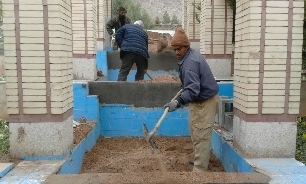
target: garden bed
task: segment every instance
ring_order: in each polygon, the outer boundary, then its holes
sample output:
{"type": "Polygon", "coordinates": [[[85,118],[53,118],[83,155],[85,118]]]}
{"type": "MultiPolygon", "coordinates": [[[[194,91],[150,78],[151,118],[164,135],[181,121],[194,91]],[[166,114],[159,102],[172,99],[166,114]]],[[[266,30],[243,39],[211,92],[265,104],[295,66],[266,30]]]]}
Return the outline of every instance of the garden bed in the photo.
{"type": "MultiPolygon", "coordinates": [[[[140,172],[156,172],[160,171],[175,172],[192,172],[193,166],[188,163],[188,159],[193,158],[193,148],[191,140],[189,137],[175,137],[171,138],[167,137],[153,137],[159,149],[160,154],[153,153],[151,148],[147,142],[142,138],[129,138],[125,137],[113,138],[106,138],[100,137],[93,149],[85,154],[83,164],[80,173],[117,173],[140,172]],[[161,159],[162,164],[159,163],[161,159]]],[[[211,153],[209,167],[208,171],[215,172],[225,172],[220,161],[211,153]]]]}

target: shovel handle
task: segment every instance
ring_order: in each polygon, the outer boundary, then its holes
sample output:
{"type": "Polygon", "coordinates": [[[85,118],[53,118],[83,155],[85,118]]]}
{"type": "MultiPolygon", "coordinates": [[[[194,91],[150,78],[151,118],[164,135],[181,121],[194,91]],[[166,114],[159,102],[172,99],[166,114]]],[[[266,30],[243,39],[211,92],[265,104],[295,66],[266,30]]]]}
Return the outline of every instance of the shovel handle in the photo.
{"type": "MultiPolygon", "coordinates": [[[[160,125],[166,116],[168,112],[169,108],[170,107],[166,107],[163,114],[159,120],[158,121],[153,130],[150,132],[148,138],[149,136],[149,139],[154,136],[158,129],[160,125]]],[[[171,101],[173,101],[180,95],[183,90],[182,88],[175,96],[171,101]]]]}
{"type": "Polygon", "coordinates": [[[152,81],[153,79],[146,71],[145,73],[152,81]]]}

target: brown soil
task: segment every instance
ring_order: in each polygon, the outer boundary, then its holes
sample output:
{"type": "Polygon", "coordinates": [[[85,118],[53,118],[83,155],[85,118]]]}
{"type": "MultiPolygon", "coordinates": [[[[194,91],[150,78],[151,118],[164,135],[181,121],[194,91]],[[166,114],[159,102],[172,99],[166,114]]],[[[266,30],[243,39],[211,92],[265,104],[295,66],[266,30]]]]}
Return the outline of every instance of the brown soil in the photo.
{"type": "Polygon", "coordinates": [[[73,143],[76,145],[80,143],[92,129],[95,125],[95,123],[92,123],[88,122],[84,124],[82,124],[74,128],[73,139],[73,143]]]}
{"type": "Polygon", "coordinates": [[[14,163],[14,165],[20,164],[19,163],[23,160],[11,158],[9,153],[1,153],[0,156],[0,163],[14,163]]]}
{"type": "Polygon", "coordinates": [[[139,83],[179,83],[181,82],[179,78],[169,74],[162,74],[158,75],[152,78],[154,79],[150,80],[146,80],[136,81],[139,83]]]}
{"type": "MultiPolygon", "coordinates": [[[[116,138],[101,138],[97,142],[93,149],[85,154],[83,164],[80,173],[117,173],[140,172],[158,172],[166,170],[168,172],[191,172],[193,167],[193,166],[188,163],[188,160],[193,157],[193,149],[191,139],[186,137],[154,137],[154,141],[157,143],[159,153],[154,153],[148,143],[142,138],[128,138],[124,137],[116,138]],[[161,166],[159,160],[162,160],[163,166],[161,166]]],[[[220,161],[211,153],[209,168],[208,171],[213,172],[224,172],[224,168],[222,166],[220,161]]]]}
{"type": "Polygon", "coordinates": [[[150,52],[159,52],[157,53],[164,52],[173,52],[173,50],[171,47],[170,43],[172,39],[172,37],[170,34],[166,33],[159,33],[155,32],[147,31],[149,41],[148,39],[148,41],[149,45],[147,46],[149,47],[148,50],[150,52]]]}

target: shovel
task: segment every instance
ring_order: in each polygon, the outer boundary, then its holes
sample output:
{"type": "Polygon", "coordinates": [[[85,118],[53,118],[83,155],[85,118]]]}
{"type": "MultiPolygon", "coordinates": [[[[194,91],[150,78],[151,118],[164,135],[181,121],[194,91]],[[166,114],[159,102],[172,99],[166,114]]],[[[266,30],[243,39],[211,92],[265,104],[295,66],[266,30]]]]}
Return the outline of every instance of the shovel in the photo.
{"type": "MultiPolygon", "coordinates": [[[[159,120],[158,121],[154,128],[151,132],[148,132],[148,130],[146,124],[143,124],[143,131],[145,138],[145,139],[150,145],[154,152],[157,148],[157,147],[153,139],[152,139],[155,134],[157,131],[162,122],[166,116],[168,112],[169,108],[170,107],[166,107],[163,114],[159,120]]],[[[183,90],[182,88],[175,96],[171,101],[173,101],[180,95],[183,90]]]]}
{"type": "Polygon", "coordinates": [[[152,81],[153,79],[146,71],[145,73],[152,81]]]}

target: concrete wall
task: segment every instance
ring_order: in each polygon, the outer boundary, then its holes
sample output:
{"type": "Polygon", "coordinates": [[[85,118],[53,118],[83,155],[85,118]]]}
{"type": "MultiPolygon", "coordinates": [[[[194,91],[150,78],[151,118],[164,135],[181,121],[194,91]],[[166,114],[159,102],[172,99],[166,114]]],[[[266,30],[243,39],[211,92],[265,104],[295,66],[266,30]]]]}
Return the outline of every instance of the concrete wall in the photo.
{"type": "Polygon", "coordinates": [[[126,82],[122,83],[116,82],[104,82],[99,81],[95,82],[89,82],[89,95],[98,95],[100,104],[121,104],[132,105],[136,107],[162,107],[176,95],[180,88],[180,83],[148,83],[126,82]]]}
{"type": "MultiPolygon", "coordinates": [[[[177,74],[178,68],[178,60],[173,52],[168,52],[170,53],[148,53],[150,54],[148,71],[166,71],[175,74],[177,74]]],[[[231,64],[229,59],[206,59],[206,60],[212,71],[213,75],[217,78],[222,79],[227,79],[231,78],[230,73],[230,64],[231,64]]],[[[121,66],[122,61],[120,59],[119,52],[115,51],[111,51],[107,52],[107,66],[109,70],[119,70],[121,66]]],[[[101,63],[101,58],[98,58],[98,63],[101,63]]],[[[133,70],[137,69],[136,68],[135,64],[132,69],[133,70]]]]}
{"type": "Polygon", "coordinates": [[[4,81],[0,81],[0,119],[6,120],[8,118],[7,109],[6,91],[6,82],[4,81]]]}
{"type": "Polygon", "coordinates": [[[5,76],[5,67],[4,56],[0,55],[0,77],[3,76],[5,76]]]}
{"type": "MultiPolygon", "coordinates": [[[[150,54],[150,58],[148,60],[149,65],[148,69],[153,71],[160,70],[168,71],[171,70],[178,70],[178,60],[173,52],[170,52],[166,53],[148,53],[150,54]]],[[[107,57],[108,69],[120,69],[121,67],[122,61],[120,60],[120,56],[118,51],[112,51],[107,52],[107,57]]],[[[136,65],[134,65],[133,68],[134,70],[136,67],[136,65]]]]}
{"type": "Polygon", "coordinates": [[[306,116],[306,80],[303,80],[301,83],[300,98],[300,103],[299,116],[306,116]]]}

